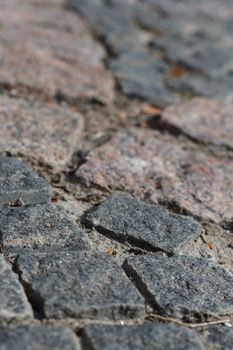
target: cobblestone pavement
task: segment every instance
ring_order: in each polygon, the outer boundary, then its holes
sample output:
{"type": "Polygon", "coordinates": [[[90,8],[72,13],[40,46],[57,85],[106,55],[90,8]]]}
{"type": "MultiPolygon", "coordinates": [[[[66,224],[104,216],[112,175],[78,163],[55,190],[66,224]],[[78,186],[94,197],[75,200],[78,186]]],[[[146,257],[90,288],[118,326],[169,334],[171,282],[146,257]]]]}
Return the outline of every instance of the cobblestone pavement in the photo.
{"type": "Polygon", "coordinates": [[[231,0],[31,0],[5,0],[0,0],[0,236],[0,350],[50,349],[63,350],[233,350],[233,70],[233,4],[231,0]]]}

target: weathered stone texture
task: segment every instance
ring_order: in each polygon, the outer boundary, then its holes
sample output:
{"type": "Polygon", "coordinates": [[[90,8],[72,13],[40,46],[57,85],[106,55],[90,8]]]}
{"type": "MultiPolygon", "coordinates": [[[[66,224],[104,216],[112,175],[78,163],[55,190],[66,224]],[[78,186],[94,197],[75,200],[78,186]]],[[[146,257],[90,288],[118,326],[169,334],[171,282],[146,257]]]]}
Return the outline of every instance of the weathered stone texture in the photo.
{"type": "Polygon", "coordinates": [[[35,326],[7,327],[0,327],[0,350],[37,350],[41,349],[46,350],[82,350],[78,339],[72,331],[67,328],[55,326],[48,326],[38,325],[40,326],[35,326]]]}
{"type": "Polygon", "coordinates": [[[13,273],[10,265],[6,262],[0,253],[0,321],[9,321],[15,319],[19,319],[19,320],[31,318],[33,314],[31,307],[27,299],[22,286],[19,281],[17,274],[13,273]]]}
{"type": "Polygon", "coordinates": [[[14,88],[26,88],[50,97],[62,96],[68,99],[87,98],[93,98],[105,103],[111,102],[114,95],[114,83],[110,73],[105,70],[102,62],[105,56],[102,47],[95,42],[83,20],[65,10],[62,3],[52,2],[21,1],[19,8],[17,1],[13,0],[3,4],[1,11],[0,50],[1,57],[0,78],[0,84],[14,88]]]}
{"type": "Polygon", "coordinates": [[[126,272],[134,279],[134,282],[144,295],[149,303],[154,307],[156,311],[163,315],[192,321],[196,319],[201,320],[219,316],[233,314],[233,291],[232,289],[233,277],[232,273],[209,260],[183,256],[177,256],[169,258],[163,257],[142,256],[129,258],[125,265],[126,272]]]}
{"type": "Polygon", "coordinates": [[[171,0],[162,1],[158,0],[134,1],[115,1],[107,2],[103,0],[96,1],[88,0],[66,0],[69,6],[83,15],[87,18],[95,31],[103,38],[109,50],[112,54],[109,58],[109,66],[115,75],[119,85],[124,93],[130,96],[148,100],[160,106],[166,105],[176,101],[181,96],[199,95],[208,96],[221,96],[230,95],[233,87],[232,73],[233,65],[232,57],[233,49],[232,35],[233,31],[232,20],[233,6],[231,1],[227,0],[217,1],[208,0],[204,2],[196,1],[180,1],[176,4],[171,0]]]}
{"type": "Polygon", "coordinates": [[[161,122],[169,129],[170,128],[179,131],[194,140],[209,145],[223,146],[233,150],[233,104],[226,101],[218,102],[211,100],[201,98],[197,98],[190,101],[182,103],[176,106],[168,107],[163,113],[161,122]]]}
{"type": "Polygon", "coordinates": [[[96,209],[89,212],[83,219],[85,224],[92,225],[100,232],[109,236],[114,239],[118,240],[143,249],[152,251],[161,250],[171,253],[179,252],[183,247],[193,239],[199,236],[202,231],[202,226],[191,218],[171,213],[162,207],[147,204],[137,198],[125,193],[117,193],[99,205],[96,209]]]}
{"type": "Polygon", "coordinates": [[[195,332],[191,331],[191,330],[179,327],[169,324],[157,324],[147,324],[136,326],[123,326],[95,325],[85,327],[84,332],[84,340],[87,345],[87,348],[93,350],[116,350],[120,349],[129,350],[133,349],[138,350],[144,349],[149,350],[188,350],[204,350],[204,348],[195,332]]]}
{"type": "Polygon", "coordinates": [[[119,267],[111,257],[105,254],[101,255],[87,252],[78,252],[60,253],[35,255],[29,254],[20,255],[16,262],[17,268],[23,282],[28,284],[32,298],[37,296],[37,302],[43,316],[51,318],[104,318],[108,319],[131,318],[144,315],[144,300],[125,274],[123,270],[119,267]]]}
{"type": "Polygon", "coordinates": [[[216,326],[210,327],[202,332],[206,340],[206,343],[209,344],[210,349],[225,350],[232,350],[233,346],[233,326],[229,327],[220,325],[221,326],[216,326]]]}
{"type": "Polygon", "coordinates": [[[77,250],[88,249],[87,237],[80,227],[80,226],[73,222],[73,221],[64,210],[52,204],[46,204],[30,207],[14,207],[4,206],[0,207],[0,240],[5,254],[18,254],[27,251],[41,251],[39,252],[62,250],[77,250]]]}
{"type": "Polygon", "coordinates": [[[190,255],[198,257],[203,257],[215,262],[231,270],[233,269],[233,236],[231,231],[223,229],[217,225],[213,224],[209,224],[204,227],[205,231],[200,237],[191,244],[182,250],[182,254],[186,255],[190,255]]]}
{"type": "Polygon", "coordinates": [[[87,187],[96,186],[106,189],[129,191],[143,198],[148,198],[155,203],[163,202],[199,217],[217,222],[231,223],[233,218],[233,180],[232,176],[233,168],[233,162],[225,158],[221,159],[198,151],[194,149],[190,149],[163,136],[159,136],[149,131],[130,130],[116,133],[110,141],[89,153],[86,163],[79,168],[76,174],[87,187]]]}
{"type": "Polygon", "coordinates": [[[0,96],[0,121],[1,125],[0,134],[0,141],[1,149],[6,151],[13,155],[21,155],[33,162],[40,163],[44,163],[48,166],[57,170],[62,167],[70,160],[72,153],[80,142],[84,126],[83,117],[77,112],[71,109],[53,104],[48,104],[35,101],[27,101],[23,99],[15,99],[4,96],[0,96]]]}
{"type": "Polygon", "coordinates": [[[0,204],[13,204],[20,199],[21,203],[25,205],[41,203],[45,202],[50,201],[51,193],[51,189],[48,183],[43,179],[33,172],[31,168],[25,163],[15,158],[8,157],[2,156],[0,159],[0,204]]]}

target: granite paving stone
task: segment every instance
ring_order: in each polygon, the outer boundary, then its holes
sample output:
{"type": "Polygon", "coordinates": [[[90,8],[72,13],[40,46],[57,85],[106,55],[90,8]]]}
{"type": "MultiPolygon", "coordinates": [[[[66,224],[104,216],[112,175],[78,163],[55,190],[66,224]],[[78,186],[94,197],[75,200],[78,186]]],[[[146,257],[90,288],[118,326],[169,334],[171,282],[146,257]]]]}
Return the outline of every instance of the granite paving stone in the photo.
{"type": "Polygon", "coordinates": [[[181,92],[179,93],[185,97],[181,100],[189,99],[194,96],[203,96],[207,98],[211,98],[215,97],[220,99],[226,97],[232,100],[232,94],[231,92],[233,87],[233,83],[230,73],[225,76],[221,75],[218,79],[218,84],[213,80],[215,79],[210,78],[204,82],[198,75],[190,77],[184,75],[178,79],[171,78],[167,84],[173,89],[177,89],[181,92]]]}
{"type": "Polygon", "coordinates": [[[203,335],[206,340],[207,344],[209,345],[211,349],[222,350],[232,350],[233,346],[233,327],[225,326],[220,326],[222,325],[218,326],[214,326],[210,327],[202,332],[203,335]]]}
{"type": "Polygon", "coordinates": [[[0,241],[5,255],[6,254],[14,255],[28,251],[33,251],[40,252],[60,250],[71,250],[88,249],[89,245],[85,234],[78,224],[73,221],[63,209],[53,204],[45,204],[27,207],[16,207],[4,206],[0,207],[0,241]]]}
{"type": "Polygon", "coordinates": [[[0,350],[117,350],[226,350],[233,349],[233,243],[233,121],[233,0],[19,0],[0,0],[0,290],[0,350]]]}
{"type": "Polygon", "coordinates": [[[78,339],[73,332],[69,329],[64,327],[56,326],[50,326],[39,325],[35,326],[30,326],[8,327],[0,327],[0,350],[37,350],[41,349],[46,350],[81,350],[80,344],[78,339]]]}
{"type": "Polygon", "coordinates": [[[129,2],[118,1],[106,6],[103,0],[96,3],[89,1],[80,1],[72,0],[67,2],[69,7],[77,10],[89,20],[98,34],[104,38],[112,57],[109,58],[108,66],[114,74],[121,89],[126,95],[155,102],[161,106],[167,103],[174,103],[176,100],[176,96],[173,91],[167,89],[163,81],[163,77],[169,70],[167,65],[159,59],[154,59],[145,46],[145,37],[144,32],[135,27],[133,23],[135,19],[134,11],[140,11],[142,7],[137,1],[129,2]]]}
{"type": "Polygon", "coordinates": [[[45,317],[58,319],[63,318],[80,318],[119,319],[139,317],[144,315],[144,300],[137,290],[125,274],[122,268],[108,255],[92,253],[85,251],[83,252],[72,252],[66,253],[62,252],[50,254],[24,254],[19,256],[16,261],[16,267],[23,282],[28,286],[29,292],[29,298],[34,301],[41,310],[41,314],[45,317]]]}
{"type": "Polygon", "coordinates": [[[233,141],[232,137],[233,129],[233,104],[226,101],[216,102],[218,101],[200,98],[196,98],[178,105],[169,107],[163,112],[161,123],[170,128],[174,128],[192,139],[209,145],[223,146],[233,150],[233,141]]]}
{"type": "Polygon", "coordinates": [[[35,94],[53,98],[58,96],[73,101],[82,98],[95,99],[103,103],[110,103],[114,96],[114,82],[112,76],[103,66],[105,55],[103,48],[93,38],[88,27],[83,20],[64,9],[63,2],[50,2],[40,1],[38,5],[37,1],[22,1],[19,8],[17,0],[15,0],[4,3],[0,17],[1,22],[0,39],[0,52],[1,56],[0,81],[1,85],[8,87],[16,91],[24,89],[35,94]]]}
{"type": "Polygon", "coordinates": [[[208,0],[203,3],[195,1],[180,1],[174,5],[174,1],[155,1],[151,0],[141,1],[115,1],[107,2],[103,0],[96,1],[88,0],[66,0],[69,8],[83,15],[89,22],[93,29],[103,40],[110,54],[108,58],[108,66],[116,77],[118,85],[125,94],[129,96],[147,100],[157,105],[162,106],[169,104],[186,95],[205,96],[210,97],[231,95],[232,87],[232,77],[233,62],[232,58],[233,46],[232,34],[233,30],[232,22],[233,6],[229,0],[217,1],[208,0]],[[175,63],[182,74],[174,76],[170,69],[175,63]]]}
{"type": "Polygon", "coordinates": [[[27,164],[18,159],[12,157],[0,156],[0,204],[14,204],[19,199],[22,205],[42,203],[50,201],[51,193],[51,189],[48,183],[42,178],[32,171],[31,167],[27,164]]]}
{"type": "Polygon", "coordinates": [[[85,216],[83,221],[89,226],[94,226],[98,231],[115,239],[143,249],[152,251],[161,250],[171,253],[177,253],[188,243],[199,236],[202,231],[202,226],[191,218],[171,213],[162,207],[148,204],[126,193],[116,193],[98,206],[99,207],[93,209],[85,216]]]}
{"type": "Polygon", "coordinates": [[[31,306],[28,301],[23,288],[19,281],[17,274],[14,273],[9,263],[5,261],[3,256],[0,253],[0,321],[8,321],[16,319],[20,320],[27,319],[31,318],[33,315],[31,306]]]}
{"type": "Polygon", "coordinates": [[[125,326],[95,325],[86,326],[83,333],[84,340],[84,344],[87,344],[87,348],[91,350],[118,350],[119,348],[123,350],[132,350],[130,349],[139,350],[143,349],[152,350],[188,350],[205,350],[200,340],[194,331],[173,325],[169,324],[164,324],[158,323],[152,324],[148,324],[133,326],[125,326]]]}
{"type": "Polygon", "coordinates": [[[210,260],[188,256],[175,256],[170,258],[164,257],[141,256],[128,259],[124,266],[128,274],[133,278],[134,282],[150,304],[153,306],[156,311],[165,316],[169,316],[190,321],[210,319],[220,316],[233,314],[233,292],[232,288],[233,278],[233,274],[219,265],[214,263],[210,260]]]}
{"type": "Polygon", "coordinates": [[[134,52],[130,55],[129,53],[123,54],[121,56],[111,60],[109,66],[115,75],[121,87],[123,93],[132,97],[136,97],[154,102],[160,106],[175,103],[177,99],[176,95],[167,89],[163,82],[163,75],[168,74],[169,70],[169,66],[164,62],[159,61],[152,57],[146,52],[134,52]]]}
{"type": "Polygon", "coordinates": [[[89,189],[93,186],[108,190],[121,190],[128,191],[142,198],[146,198],[155,203],[162,203],[201,218],[223,224],[231,224],[233,217],[233,181],[232,177],[233,165],[231,159],[215,157],[174,141],[174,139],[146,130],[129,129],[131,130],[117,132],[110,141],[92,151],[88,154],[86,163],[79,168],[76,173],[77,178],[89,189]]]}
{"type": "Polygon", "coordinates": [[[5,96],[0,96],[0,121],[1,125],[0,136],[1,149],[13,155],[22,155],[26,158],[35,163],[42,163],[56,170],[60,170],[70,159],[72,154],[80,141],[84,127],[84,123],[82,115],[71,109],[53,104],[48,104],[33,100],[27,101],[24,99],[16,99],[5,96]]]}

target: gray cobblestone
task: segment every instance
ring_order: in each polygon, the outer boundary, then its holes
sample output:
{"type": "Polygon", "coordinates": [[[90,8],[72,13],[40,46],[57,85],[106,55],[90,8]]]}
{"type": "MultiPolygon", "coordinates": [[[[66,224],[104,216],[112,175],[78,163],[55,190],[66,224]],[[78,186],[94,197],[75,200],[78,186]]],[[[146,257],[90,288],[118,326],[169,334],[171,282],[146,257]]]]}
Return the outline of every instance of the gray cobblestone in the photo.
{"type": "Polygon", "coordinates": [[[84,338],[88,349],[95,350],[118,350],[119,348],[123,350],[140,350],[144,349],[151,350],[188,350],[205,350],[199,338],[193,331],[172,325],[166,324],[143,324],[145,325],[133,326],[117,326],[93,325],[86,327],[84,331],[84,338]]]}
{"type": "Polygon", "coordinates": [[[25,319],[32,318],[33,315],[31,307],[27,299],[22,286],[19,281],[17,274],[13,273],[10,264],[5,261],[2,255],[0,255],[0,286],[1,284],[0,291],[0,321],[7,321],[16,319],[21,320],[25,319]]]}
{"type": "Polygon", "coordinates": [[[203,335],[206,340],[207,344],[209,345],[211,349],[224,350],[232,350],[233,346],[233,329],[231,325],[231,327],[223,326],[219,325],[221,326],[216,326],[210,327],[207,329],[203,331],[203,335]]]}
{"type": "Polygon", "coordinates": [[[39,326],[35,326],[7,327],[0,327],[0,350],[37,350],[41,349],[46,350],[81,350],[80,344],[78,339],[72,331],[66,328],[62,327],[58,327],[46,326],[41,325],[39,326]]]}
{"type": "Polygon", "coordinates": [[[24,205],[30,204],[34,204],[46,202],[50,200],[51,193],[51,189],[47,182],[41,178],[35,173],[32,170],[27,164],[15,158],[7,157],[0,157],[0,204],[6,204],[13,203],[20,199],[24,205]]]}
{"type": "Polygon", "coordinates": [[[116,77],[120,86],[124,93],[130,96],[146,99],[158,105],[163,105],[176,101],[177,97],[176,93],[209,96],[226,96],[232,89],[232,80],[229,76],[233,69],[232,54],[233,47],[232,34],[232,19],[233,5],[227,0],[219,2],[209,0],[204,3],[192,1],[187,2],[181,1],[176,5],[171,1],[133,1],[125,3],[117,1],[107,3],[103,0],[97,3],[90,0],[66,0],[70,7],[75,9],[86,17],[96,32],[104,38],[107,46],[112,55],[109,60],[109,65],[116,77]],[[171,68],[175,63],[179,68],[179,74],[175,74],[171,68]]]}
{"type": "Polygon", "coordinates": [[[202,319],[225,315],[233,314],[233,294],[232,290],[233,276],[228,270],[225,270],[218,265],[208,260],[191,257],[181,256],[177,256],[169,258],[161,257],[140,256],[138,257],[129,258],[125,266],[127,273],[134,279],[136,284],[148,301],[156,310],[163,315],[189,320],[202,319]]]}
{"type": "Polygon", "coordinates": [[[87,214],[84,220],[87,224],[92,225],[100,232],[107,235],[115,239],[146,250],[162,250],[171,253],[178,252],[188,243],[193,239],[198,237],[202,231],[201,225],[190,218],[170,213],[162,207],[146,204],[137,198],[125,193],[118,193],[109,198],[98,206],[95,210],[87,214]]]}
{"type": "Polygon", "coordinates": [[[104,254],[102,255],[86,252],[79,252],[61,253],[48,255],[36,255],[28,254],[20,255],[16,262],[19,273],[23,282],[30,286],[30,290],[31,298],[36,298],[44,317],[53,318],[103,318],[109,319],[130,318],[138,317],[144,315],[144,301],[137,290],[126,276],[124,272],[114,261],[110,256],[104,254]]]}
{"type": "Polygon", "coordinates": [[[71,250],[88,249],[89,245],[85,234],[79,226],[75,224],[65,211],[53,204],[45,204],[43,205],[37,205],[33,207],[14,207],[4,206],[0,207],[0,230],[1,234],[0,241],[3,248],[4,254],[18,254],[27,251],[39,251],[43,252],[47,251],[64,250],[71,250]]]}
{"type": "Polygon", "coordinates": [[[232,244],[233,218],[233,147],[232,140],[233,0],[143,0],[20,0],[1,0],[0,20],[0,235],[0,350],[32,349],[107,350],[123,349],[232,350],[233,303],[232,244]],[[31,164],[32,168],[47,179],[47,183],[20,159],[31,164]]]}

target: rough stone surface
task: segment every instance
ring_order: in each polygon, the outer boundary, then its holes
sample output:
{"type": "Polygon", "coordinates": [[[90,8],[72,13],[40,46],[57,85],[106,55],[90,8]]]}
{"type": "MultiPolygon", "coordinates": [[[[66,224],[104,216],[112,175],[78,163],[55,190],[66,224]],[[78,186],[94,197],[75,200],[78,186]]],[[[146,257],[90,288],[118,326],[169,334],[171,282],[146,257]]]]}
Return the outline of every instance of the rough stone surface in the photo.
{"type": "Polygon", "coordinates": [[[233,304],[233,175],[232,111],[233,101],[233,1],[227,0],[0,0],[0,289],[0,350],[29,349],[127,350],[184,349],[219,350],[232,348],[233,304]],[[27,162],[52,184],[53,189],[21,160],[27,162]],[[221,326],[193,324],[220,319],[221,326]],[[188,322],[192,323],[193,331],[180,327],[188,322]]]}
{"type": "Polygon", "coordinates": [[[84,126],[83,117],[78,113],[67,108],[53,104],[48,104],[37,101],[27,101],[23,99],[15,99],[4,96],[0,96],[0,121],[1,125],[0,136],[0,143],[2,149],[14,155],[22,155],[32,162],[43,163],[57,170],[70,160],[72,154],[80,141],[81,136],[84,126]]]}
{"type": "Polygon", "coordinates": [[[232,136],[233,132],[233,104],[225,101],[219,102],[212,100],[197,98],[190,101],[175,106],[169,107],[164,111],[161,122],[169,129],[170,128],[182,133],[196,141],[210,145],[223,146],[233,150],[233,140],[232,136]]]}
{"type": "Polygon", "coordinates": [[[101,255],[85,252],[71,252],[69,253],[63,253],[47,255],[36,255],[28,254],[20,255],[16,262],[19,273],[23,282],[29,286],[29,292],[31,300],[34,299],[41,310],[41,314],[45,317],[54,318],[104,318],[110,319],[131,318],[144,315],[144,300],[125,274],[123,270],[118,266],[112,258],[105,254],[101,255]]]}
{"type": "Polygon", "coordinates": [[[147,204],[137,198],[125,193],[117,193],[98,206],[95,210],[88,213],[84,219],[87,224],[92,225],[100,232],[118,240],[143,249],[152,251],[161,250],[171,253],[179,252],[183,247],[193,239],[199,236],[202,231],[202,226],[191,218],[170,213],[162,207],[147,204]]]}
{"type": "Polygon", "coordinates": [[[51,191],[50,187],[45,180],[40,177],[35,173],[32,170],[27,164],[15,158],[8,157],[2,156],[0,159],[0,204],[14,204],[19,198],[24,205],[30,204],[34,204],[46,202],[50,200],[51,191]]]}
{"type": "Polygon", "coordinates": [[[0,350],[37,350],[41,349],[46,350],[81,350],[80,344],[78,339],[72,331],[66,328],[62,327],[58,327],[46,326],[41,325],[39,326],[35,326],[7,327],[0,327],[0,350]]]}
{"type": "Polygon", "coordinates": [[[205,336],[206,341],[210,348],[210,349],[223,350],[232,350],[233,346],[233,327],[221,326],[212,326],[214,327],[210,327],[204,331],[203,332],[204,338],[205,336]]]}
{"type": "Polygon", "coordinates": [[[169,258],[163,257],[141,256],[129,258],[125,265],[126,272],[133,278],[135,283],[147,300],[160,314],[188,320],[212,318],[217,316],[233,314],[233,292],[232,288],[233,278],[233,274],[211,261],[192,257],[181,256],[177,256],[169,258]]]}
{"type": "Polygon", "coordinates": [[[221,223],[231,223],[233,218],[233,180],[232,176],[233,168],[233,161],[223,158],[217,158],[184,146],[167,137],[158,135],[149,131],[129,130],[116,133],[110,141],[89,153],[86,163],[80,167],[76,173],[78,177],[87,187],[96,186],[105,189],[129,191],[143,198],[147,198],[156,203],[161,201],[199,217],[221,223]]]}
{"type": "Polygon", "coordinates": [[[89,326],[84,329],[84,339],[90,350],[116,350],[120,349],[129,350],[133,349],[138,350],[144,349],[151,350],[188,350],[203,350],[204,348],[195,332],[191,330],[167,324],[160,324],[146,324],[138,326],[123,326],[93,325],[89,326]]]}
{"type": "Polygon", "coordinates": [[[162,75],[168,74],[168,66],[164,63],[160,63],[145,52],[133,52],[131,55],[125,54],[113,60],[109,66],[119,82],[122,92],[132,97],[137,97],[141,99],[147,100],[160,106],[163,106],[167,104],[175,103],[177,100],[176,94],[168,90],[163,83],[162,75]]]}
{"type": "Polygon", "coordinates": [[[91,36],[88,28],[84,22],[76,16],[63,9],[63,2],[28,1],[22,0],[19,9],[17,0],[13,0],[3,3],[0,19],[1,20],[0,41],[1,66],[0,71],[0,84],[15,89],[25,88],[30,91],[51,97],[61,96],[67,99],[88,98],[93,98],[105,103],[111,102],[114,95],[114,83],[112,77],[104,68],[102,62],[105,56],[103,49],[91,36]]]}
{"type": "Polygon", "coordinates": [[[135,1],[131,2],[115,1],[109,5],[102,1],[94,2],[90,0],[86,1],[67,0],[69,7],[77,10],[88,19],[97,33],[104,38],[107,46],[109,50],[112,54],[112,58],[109,59],[109,67],[112,71],[117,79],[119,86],[126,95],[155,102],[160,105],[167,103],[171,103],[176,101],[176,97],[174,93],[166,87],[163,81],[163,77],[169,70],[169,66],[158,57],[154,58],[147,49],[147,45],[148,39],[144,32],[134,25],[134,21],[136,21],[136,12],[141,10],[141,5],[135,1]]]}
{"type": "Polygon", "coordinates": [[[227,268],[231,270],[233,269],[233,236],[231,231],[222,228],[214,224],[209,224],[204,227],[205,231],[200,237],[182,250],[182,254],[186,255],[190,255],[198,257],[203,257],[211,260],[222,265],[222,266],[227,268]]]}
{"type": "Polygon", "coordinates": [[[89,245],[88,246],[86,235],[81,229],[79,225],[75,224],[65,211],[53,204],[46,204],[30,207],[14,207],[4,206],[0,207],[0,241],[5,255],[6,254],[18,254],[27,251],[38,251],[42,252],[60,250],[71,250],[88,249],[89,245]]]}
{"type": "Polygon", "coordinates": [[[233,46],[232,34],[233,30],[232,21],[233,5],[229,0],[217,1],[208,0],[203,3],[199,1],[181,1],[175,4],[173,0],[159,1],[148,0],[116,1],[107,2],[103,0],[95,1],[89,0],[66,0],[69,6],[86,17],[97,34],[103,38],[110,53],[109,66],[115,75],[123,92],[130,96],[146,99],[158,105],[168,104],[177,99],[177,93],[183,95],[224,96],[231,93],[233,86],[232,74],[233,64],[232,58],[233,46]]]}
{"type": "Polygon", "coordinates": [[[33,314],[31,307],[27,299],[22,286],[19,281],[18,276],[12,272],[11,266],[5,261],[2,255],[0,255],[0,321],[7,321],[15,319],[19,319],[20,320],[24,319],[31,318],[33,314]]]}

